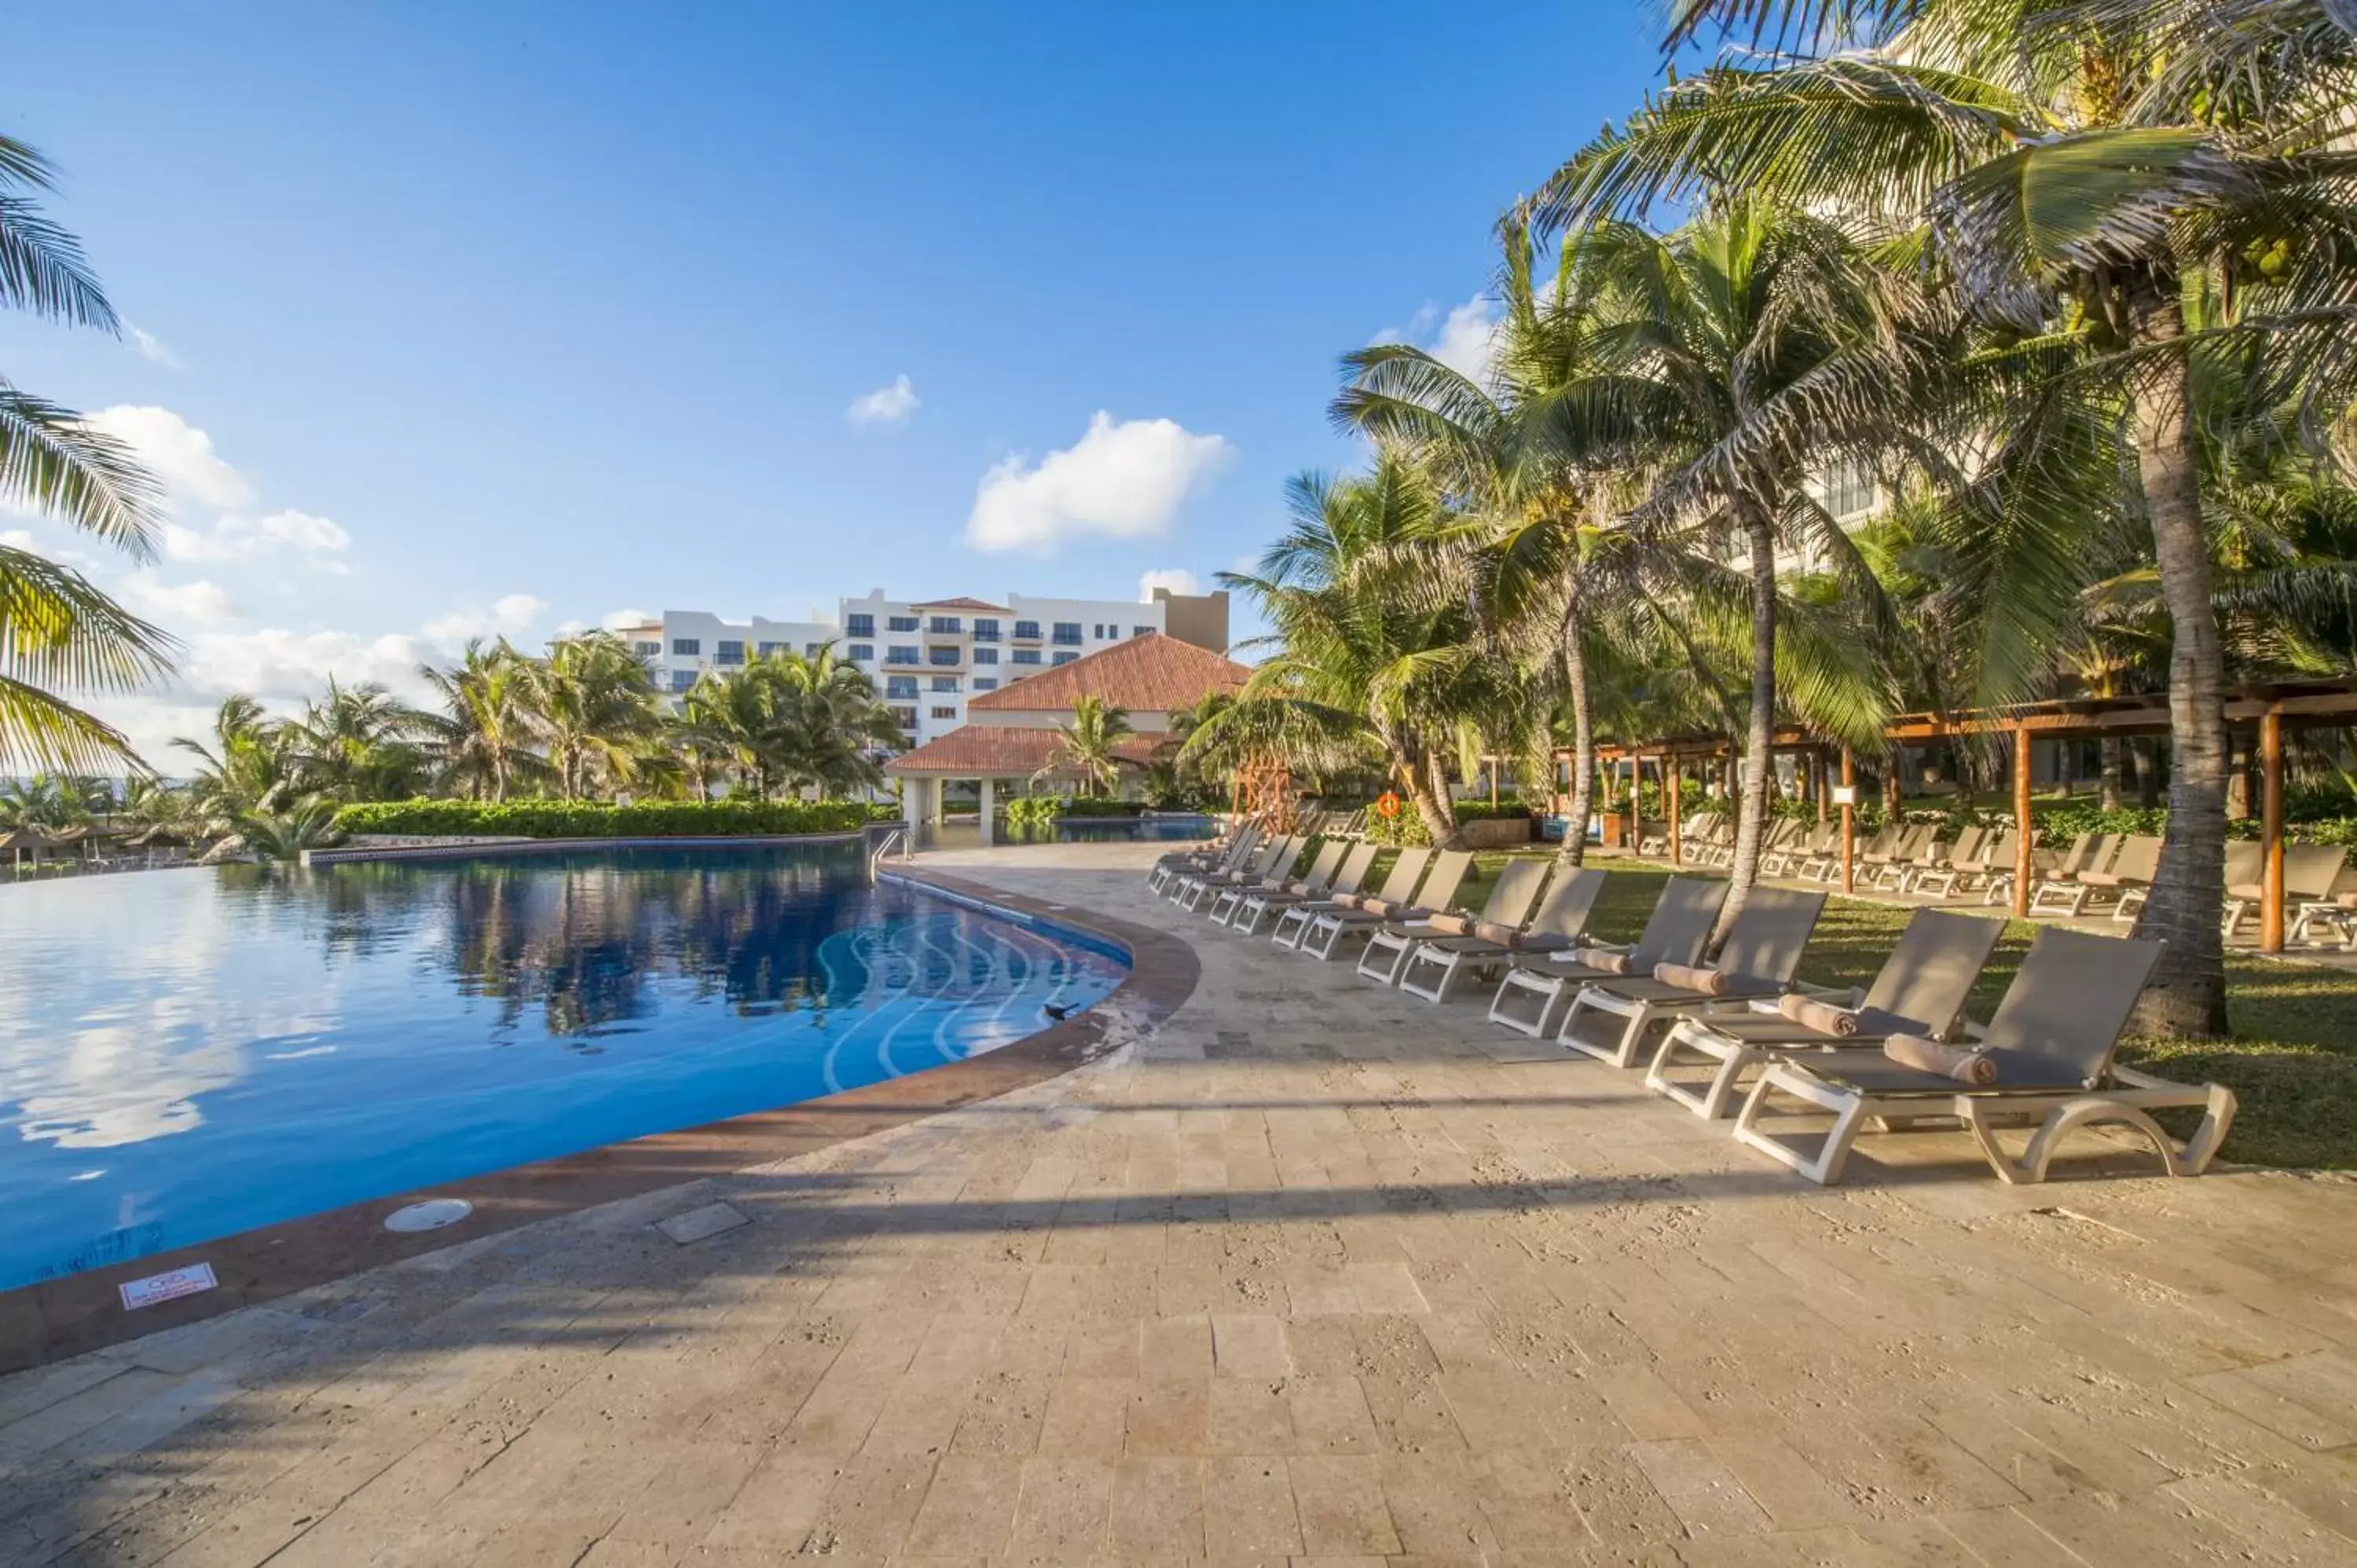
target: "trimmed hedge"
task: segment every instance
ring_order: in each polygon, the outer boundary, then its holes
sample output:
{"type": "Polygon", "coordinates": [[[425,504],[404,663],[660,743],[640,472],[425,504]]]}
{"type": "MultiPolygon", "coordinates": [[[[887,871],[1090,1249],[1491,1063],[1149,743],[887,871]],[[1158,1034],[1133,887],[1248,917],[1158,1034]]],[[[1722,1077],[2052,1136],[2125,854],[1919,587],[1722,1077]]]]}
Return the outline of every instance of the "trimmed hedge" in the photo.
{"type": "Polygon", "coordinates": [[[351,804],[339,811],[333,826],[341,833],[451,836],[514,836],[536,838],[604,838],[822,834],[855,832],[871,821],[898,820],[898,807],[853,801],[745,800],[654,802],[620,806],[587,802],[536,800],[497,803],[454,800],[422,800],[351,804]]]}

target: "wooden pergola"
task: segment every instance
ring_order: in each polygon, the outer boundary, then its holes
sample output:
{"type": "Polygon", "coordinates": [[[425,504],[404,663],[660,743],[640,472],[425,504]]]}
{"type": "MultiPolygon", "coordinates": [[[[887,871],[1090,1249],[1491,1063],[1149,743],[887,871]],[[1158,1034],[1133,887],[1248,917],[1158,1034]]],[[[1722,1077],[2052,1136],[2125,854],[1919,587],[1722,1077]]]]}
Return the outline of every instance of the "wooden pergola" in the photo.
{"type": "MultiPolygon", "coordinates": [[[[2062,740],[2167,735],[2172,726],[2166,694],[2141,694],[2113,698],[2074,698],[1995,708],[1900,714],[1883,731],[1891,745],[1917,745],[1981,736],[2003,736],[2011,741],[2015,819],[2020,826],[2012,890],[2012,913],[2028,916],[2032,883],[2030,745],[2037,739],[2062,740]]],[[[2224,707],[2228,727],[2255,731],[2261,778],[2260,822],[2263,859],[2260,951],[2279,953],[2284,947],[2284,736],[2287,730],[2357,726],[2357,680],[2247,686],[2230,694],[2224,707]]],[[[1724,735],[1687,735],[1639,744],[1598,746],[1598,761],[1656,760],[1663,783],[1671,860],[1682,865],[1678,763],[1691,758],[1729,757],[1735,743],[1724,735]]],[[[1851,751],[1788,727],[1775,733],[1772,751],[1838,752],[1842,784],[1855,789],[1851,751]]],[[[1840,808],[1843,890],[1854,891],[1854,805],[1846,798],[1840,808]]]]}

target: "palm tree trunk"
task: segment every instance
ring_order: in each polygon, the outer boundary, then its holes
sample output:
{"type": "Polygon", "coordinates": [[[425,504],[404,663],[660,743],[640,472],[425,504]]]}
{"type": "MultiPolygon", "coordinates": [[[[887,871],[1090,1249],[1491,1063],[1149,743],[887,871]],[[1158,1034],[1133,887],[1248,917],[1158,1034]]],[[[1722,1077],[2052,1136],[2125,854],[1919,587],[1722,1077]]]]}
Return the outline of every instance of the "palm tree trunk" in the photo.
{"type": "Polygon", "coordinates": [[[1421,780],[1411,769],[1410,792],[1435,847],[1457,847],[1458,830],[1449,796],[1444,761],[1437,751],[1426,751],[1421,780]]]}
{"type": "Polygon", "coordinates": [[[2101,808],[2107,811],[2118,809],[2122,801],[2123,763],[2123,742],[2117,736],[2106,736],[2100,740],[2101,753],[2099,802],[2101,808]]]}
{"type": "Polygon", "coordinates": [[[1738,832],[1730,871],[1730,888],[1711,939],[1714,952],[1731,929],[1758,877],[1769,795],[1776,687],[1775,653],[1777,599],[1774,533],[1768,510],[1748,498],[1739,508],[1749,544],[1752,607],[1752,680],[1751,701],[1739,777],[1738,832]]]}
{"type": "Polygon", "coordinates": [[[1577,585],[1575,581],[1571,607],[1565,617],[1562,658],[1572,706],[1574,733],[1573,789],[1560,854],[1560,864],[1574,868],[1583,865],[1586,840],[1594,803],[1593,789],[1597,770],[1591,704],[1577,618],[1578,614],[1577,585]]]}
{"type": "Polygon", "coordinates": [[[2140,1032],[2175,1036],[2218,1036],[2227,1031],[2221,914],[2222,908],[2227,757],[2222,647],[2213,607],[2209,553],[2201,519],[2186,358],[2179,350],[2183,324],[2176,278],[2148,275],[2140,281],[2132,306],[2141,343],[2160,349],[2137,369],[2133,386],[2139,477],[2173,635],[2169,688],[2172,757],[2163,846],[2155,880],[2134,935],[2168,943],[2138,1006],[2134,1027],[2140,1032]]]}

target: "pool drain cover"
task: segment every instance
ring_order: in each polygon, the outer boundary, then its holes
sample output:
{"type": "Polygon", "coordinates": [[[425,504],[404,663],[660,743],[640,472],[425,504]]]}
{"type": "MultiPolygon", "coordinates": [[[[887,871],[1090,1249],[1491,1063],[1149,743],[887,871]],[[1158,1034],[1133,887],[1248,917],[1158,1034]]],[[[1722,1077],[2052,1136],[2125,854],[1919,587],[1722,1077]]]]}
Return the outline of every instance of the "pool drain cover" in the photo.
{"type": "Polygon", "coordinates": [[[404,1207],[388,1216],[384,1222],[385,1229],[396,1232],[421,1232],[447,1227],[468,1218],[473,1211],[472,1204],[465,1199],[443,1198],[424,1201],[404,1207]]]}

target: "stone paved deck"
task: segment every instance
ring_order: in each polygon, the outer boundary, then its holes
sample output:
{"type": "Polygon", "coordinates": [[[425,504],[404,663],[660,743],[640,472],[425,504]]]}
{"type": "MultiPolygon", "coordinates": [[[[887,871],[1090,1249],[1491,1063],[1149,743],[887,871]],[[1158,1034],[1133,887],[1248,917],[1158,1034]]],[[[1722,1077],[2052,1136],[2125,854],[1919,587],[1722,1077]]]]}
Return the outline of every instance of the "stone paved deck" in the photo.
{"type": "MultiPolygon", "coordinates": [[[[2248,1172],[2163,1184],[2102,1149],[2083,1179],[2009,1190],[1947,1136],[1873,1139],[1846,1188],[1810,1190],[1606,1067],[1555,1058],[1481,1022],[1206,929],[1201,988],[1156,1036],[1121,1057],[1006,1098],[805,1156],[528,1228],[0,1382],[0,1563],[200,1565],[874,1563],[2357,1563],[2357,1185],[2248,1172]],[[719,1202],[748,1219],[681,1246],[656,1224],[719,1202]]],[[[953,855],[959,874],[1176,929],[1186,918],[1142,894],[1131,845],[953,855]]]]}

